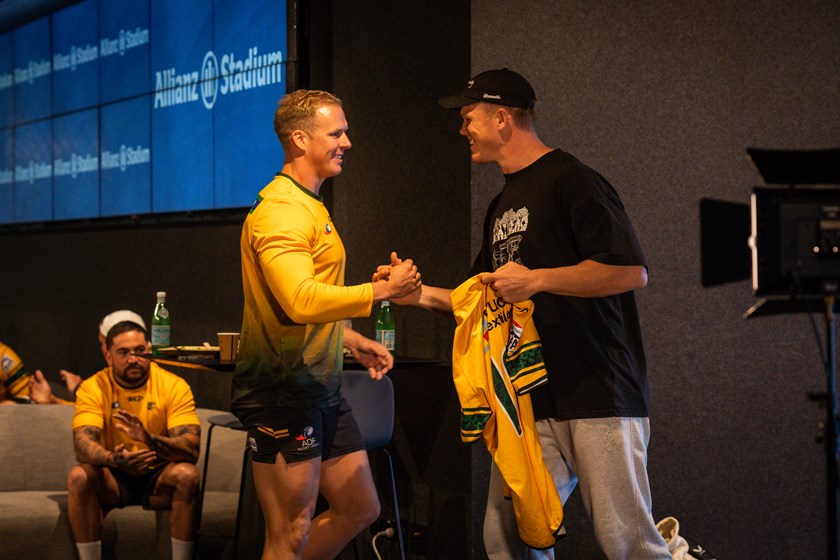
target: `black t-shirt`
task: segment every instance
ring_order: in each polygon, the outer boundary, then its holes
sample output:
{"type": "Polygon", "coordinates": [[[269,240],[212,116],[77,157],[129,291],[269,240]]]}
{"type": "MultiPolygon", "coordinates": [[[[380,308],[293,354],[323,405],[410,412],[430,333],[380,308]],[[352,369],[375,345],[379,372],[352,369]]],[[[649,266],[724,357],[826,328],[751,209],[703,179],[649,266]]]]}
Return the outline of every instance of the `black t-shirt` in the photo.
{"type": "MultiPolygon", "coordinates": [[[[491,202],[485,221],[482,248],[473,266],[473,274],[494,270],[512,260],[532,269],[571,266],[587,259],[610,265],[647,265],[642,249],[619,196],[606,179],[571,155],[555,149],[524,169],[506,176],[505,189],[491,202]]],[[[568,297],[539,292],[531,298],[535,305],[534,317],[549,375],[549,385],[531,393],[536,417],[562,420],[604,417],[643,417],[648,415],[648,394],[645,357],[635,298],[632,291],[620,295],[597,298],[568,297]]]]}

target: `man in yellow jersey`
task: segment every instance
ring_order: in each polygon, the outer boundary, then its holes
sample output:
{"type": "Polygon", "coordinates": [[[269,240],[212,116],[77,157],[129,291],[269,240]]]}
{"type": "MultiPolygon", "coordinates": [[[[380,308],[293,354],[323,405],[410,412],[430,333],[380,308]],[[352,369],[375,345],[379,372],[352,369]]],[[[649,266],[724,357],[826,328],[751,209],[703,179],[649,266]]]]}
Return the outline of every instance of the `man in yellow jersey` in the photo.
{"type": "Polygon", "coordinates": [[[151,351],[146,331],[136,323],[125,321],[113,325],[106,338],[106,359],[109,366],[89,378],[79,387],[73,424],[75,454],[79,464],[72,469],[68,478],[68,513],[80,560],[98,559],[101,555],[102,518],[110,509],[138,504],[150,509],[171,508],[172,558],[176,560],[190,560],[193,554],[199,473],[195,466],[199,454],[200,426],[190,388],[184,380],[139,356],[151,351]]]}
{"type": "Polygon", "coordinates": [[[379,504],[362,438],[351,411],[339,392],[344,347],[378,380],[393,366],[393,356],[381,345],[344,326],[343,319],[368,316],[376,302],[409,293],[419,286],[419,275],[410,260],[391,270],[390,280],[353,286],[344,286],[345,250],[318,190],[326,179],[341,174],[344,154],[351,146],[341,100],[324,91],[298,90],[282,98],[274,115],[274,128],[283,147],[285,161],[281,172],[259,193],[242,227],[241,256],[245,302],[240,344],[232,390],[232,409],[248,430],[256,490],[266,521],[266,540],[262,559],[334,558],[352,538],[379,516],[379,504]],[[313,519],[319,491],[331,507],[313,519]]]}

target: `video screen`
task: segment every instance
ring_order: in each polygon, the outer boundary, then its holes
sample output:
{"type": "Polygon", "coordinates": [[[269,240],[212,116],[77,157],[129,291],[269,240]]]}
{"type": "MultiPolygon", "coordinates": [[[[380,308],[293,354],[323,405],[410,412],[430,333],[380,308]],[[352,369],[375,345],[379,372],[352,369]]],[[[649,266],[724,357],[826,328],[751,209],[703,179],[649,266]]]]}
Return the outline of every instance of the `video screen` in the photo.
{"type": "Polygon", "coordinates": [[[246,3],[229,0],[86,0],[0,35],[0,226],[249,207],[258,191],[270,181],[283,162],[283,153],[272,128],[275,103],[286,93],[286,2],[274,0],[256,0],[246,3]]]}

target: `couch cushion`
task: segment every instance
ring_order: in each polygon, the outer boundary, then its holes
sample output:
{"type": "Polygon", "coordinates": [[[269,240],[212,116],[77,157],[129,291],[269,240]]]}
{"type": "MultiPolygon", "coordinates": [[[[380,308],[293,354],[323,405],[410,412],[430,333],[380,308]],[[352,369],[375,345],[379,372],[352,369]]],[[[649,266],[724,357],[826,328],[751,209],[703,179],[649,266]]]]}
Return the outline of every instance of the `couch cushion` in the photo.
{"type": "Polygon", "coordinates": [[[71,422],[75,407],[66,405],[21,405],[17,406],[0,406],[0,468],[2,472],[0,479],[0,491],[66,491],[68,472],[76,464],[73,448],[71,422]]]}

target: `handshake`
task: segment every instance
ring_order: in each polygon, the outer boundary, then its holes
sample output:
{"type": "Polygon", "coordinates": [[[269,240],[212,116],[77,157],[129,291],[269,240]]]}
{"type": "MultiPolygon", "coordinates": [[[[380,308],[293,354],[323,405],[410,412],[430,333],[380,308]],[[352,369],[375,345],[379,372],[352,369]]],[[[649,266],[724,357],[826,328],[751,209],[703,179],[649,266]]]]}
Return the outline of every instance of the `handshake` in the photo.
{"type": "Polygon", "coordinates": [[[384,299],[392,300],[398,303],[410,303],[414,300],[419,299],[422,284],[421,275],[411,259],[402,260],[398,257],[396,252],[391,252],[391,264],[378,266],[372,277],[374,296],[374,300],[380,301],[384,299]]]}

